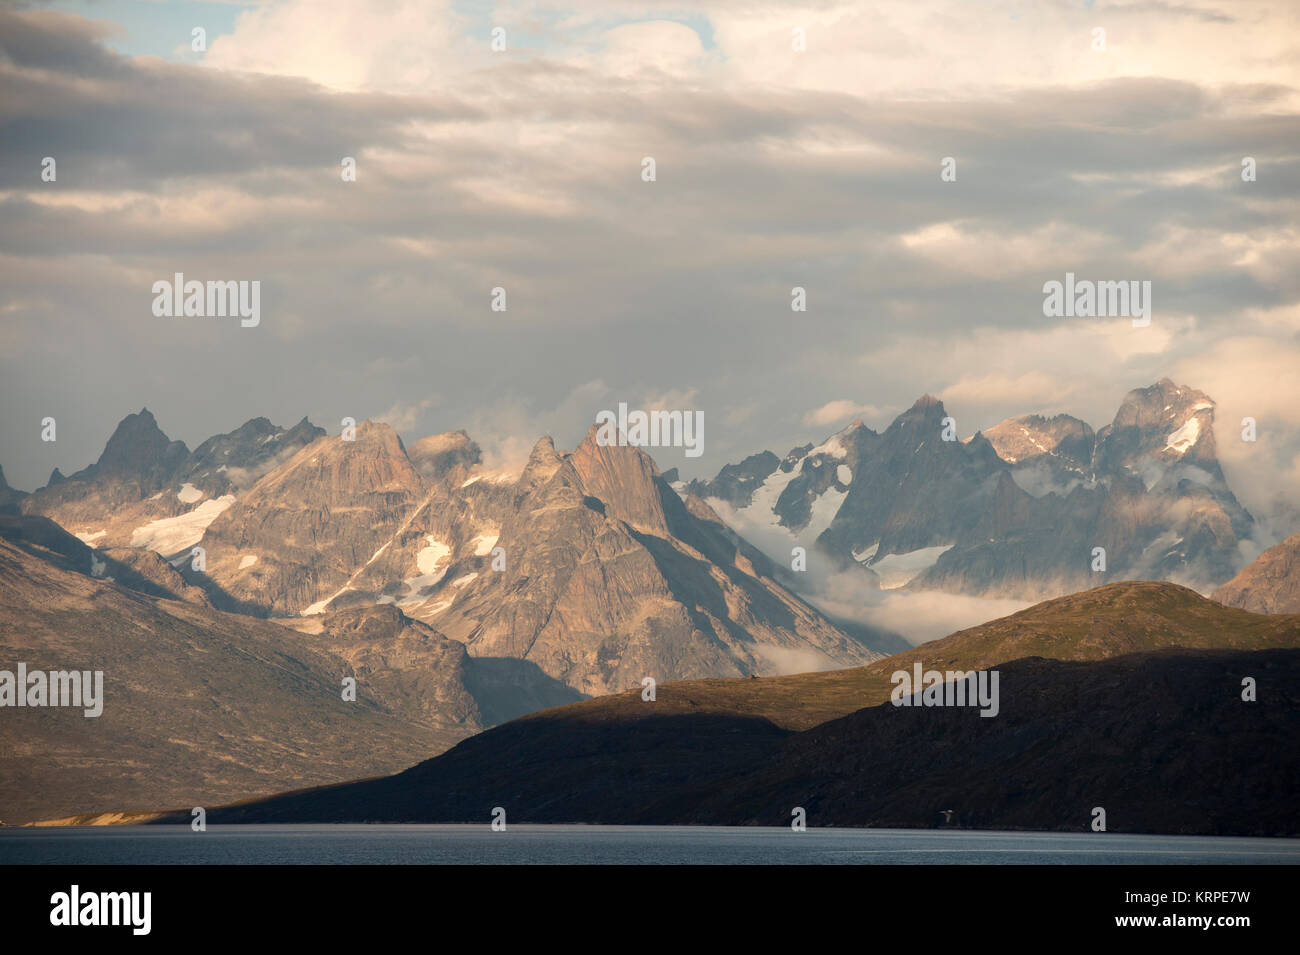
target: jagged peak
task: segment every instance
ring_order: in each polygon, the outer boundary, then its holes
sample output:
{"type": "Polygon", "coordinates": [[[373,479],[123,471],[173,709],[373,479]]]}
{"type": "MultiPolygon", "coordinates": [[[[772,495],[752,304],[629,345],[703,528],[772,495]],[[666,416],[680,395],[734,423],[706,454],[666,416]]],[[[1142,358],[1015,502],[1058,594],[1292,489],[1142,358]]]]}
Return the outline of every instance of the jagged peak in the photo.
{"type": "Polygon", "coordinates": [[[267,430],[265,429],[281,430],[268,418],[264,416],[258,416],[248,420],[235,431],[238,432],[246,429],[267,430]]]}
{"type": "Polygon", "coordinates": [[[1213,413],[1216,406],[1212,398],[1200,390],[1176,383],[1166,376],[1150,386],[1133,389],[1126,394],[1117,411],[1111,425],[1112,429],[1161,425],[1174,421],[1182,422],[1201,413],[1213,413]]]}
{"type": "Polygon", "coordinates": [[[519,478],[518,487],[525,492],[537,487],[549,480],[563,465],[563,460],[556,449],[552,438],[548,434],[538,439],[530,452],[528,460],[519,478]]]}
{"type": "Polygon", "coordinates": [[[598,429],[593,427],[568,459],[587,494],[602,501],[608,509],[607,513],[635,527],[661,534],[667,534],[667,522],[660,493],[659,472],[654,460],[640,447],[623,444],[609,445],[600,443],[596,436],[598,429]]]}
{"type": "Polygon", "coordinates": [[[599,467],[608,470],[620,470],[630,468],[656,477],[661,473],[653,459],[642,447],[621,442],[617,444],[606,444],[599,441],[597,435],[600,427],[593,425],[575,449],[566,457],[581,472],[585,469],[590,470],[591,462],[600,462],[599,467]]]}
{"type": "Polygon", "coordinates": [[[896,417],[889,427],[895,428],[908,422],[920,419],[933,419],[947,414],[942,401],[933,395],[926,393],[916,400],[911,407],[896,417]]]}
{"type": "Polygon", "coordinates": [[[136,414],[129,414],[119,422],[96,463],[96,470],[106,472],[144,473],[166,456],[178,457],[189,453],[183,442],[171,440],[159,427],[152,413],[146,407],[136,414]]]}

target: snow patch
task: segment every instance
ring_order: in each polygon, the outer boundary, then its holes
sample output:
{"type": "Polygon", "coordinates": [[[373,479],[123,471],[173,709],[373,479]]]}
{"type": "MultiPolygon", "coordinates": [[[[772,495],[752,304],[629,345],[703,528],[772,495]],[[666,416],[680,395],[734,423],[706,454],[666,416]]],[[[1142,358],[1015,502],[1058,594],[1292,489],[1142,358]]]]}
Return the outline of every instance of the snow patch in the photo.
{"type": "Polygon", "coordinates": [[[256,564],[259,559],[257,555],[245,555],[240,561],[236,570],[243,570],[256,564]]]}
{"type": "Polygon", "coordinates": [[[810,450],[806,457],[812,457],[820,454],[839,459],[847,457],[848,452],[839,439],[838,434],[831,437],[824,443],[810,450]]]}
{"type": "Polygon", "coordinates": [[[1200,422],[1196,417],[1192,417],[1181,427],[1169,435],[1166,443],[1166,447],[1173,450],[1180,455],[1196,444],[1200,434],[1200,422]]]}
{"type": "Polygon", "coordinates": [[[852,469],[842,464],[837,466],[837,478],[841,484],[848,485],[852,480],[852,469]]]}
{"type": "Polygon", "coordinates": [[[94,547],[94,541],[106,536],[107,532],[105,529],[94,533],[79,533],[74,535],[84,543],[94,547]]]}
{"type": "Polygon", "coordinates": [[[302,616],[309,616],[324,613],[327,606],[338,594],[337,593],[327,598],[316,602],[304,609],[301,613],[302,616]]]}
{"type": "Polygon", "coordinates": [[[157,520],[133,530],[129,546],[150,549],[164,556],[176,554],[193,546],[201,540],[206,529],[221,513],[236,502],[235,495],[225,495],[219,498],[206,501],[187,513],[174,517],[157,520]]]}
{"type": "Polygon", "coordinates": [[[474,545],[474,556],[485,556],[491,553],[499,538],[498,534],[491,535],[479,535],[472,539],[470,543],[474,545]]]}
{"type": "Polygon", "coordinates": [[[889,554],[873,562],[870,567],[880,578],[880,585],[882,589],[890,590],[902,587],[918,575],[933,566],[941,556],[955,545],[950,544],[924,548],[903,554],[889,554]]]}
{"type": "Polygon", "coordinates": [[[828,489],[812,503],[810,520],[802,532],[802,536],[809,539],[814,539],[827,529],[847,496],[847,491],[840,491],[832,487],[828,489]]]}
{"type": "Polygon", "coordinates": [[[407,589],[403,597],[396,602],[402,607],[420,607],[428,598],[421,595],[423,591],[439,583],[445,575],[450,563],[449,559],[453,549],[430,535],[425,538],[429,545],[419,551],[416,558],[418,575],[406,579],[402,582],[407,589]]]}
{"type": "Polygon", "coordinates": [[[427,546],[420,550],[416,557],[417,568],[421,575],[429,575],[434,573],[439,563],[445,560],[452,552],[450,547],[438,541],[432,536],[426,536],[427,546]]]}

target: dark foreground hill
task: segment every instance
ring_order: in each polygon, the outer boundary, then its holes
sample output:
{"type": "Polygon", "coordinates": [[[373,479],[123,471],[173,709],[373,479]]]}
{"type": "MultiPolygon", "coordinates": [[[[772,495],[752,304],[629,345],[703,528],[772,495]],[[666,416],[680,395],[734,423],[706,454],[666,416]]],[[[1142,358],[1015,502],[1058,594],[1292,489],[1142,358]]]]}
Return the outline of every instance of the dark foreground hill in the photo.
{"type": "Polygon", "coordinates": [[[776,678],[691,681],[661,684],[652,703],[639,690],[546,710],[490,730],[398,775],[250,802],[211,814],[214,822],[487,821],[493,807],[504,806],[513,822],[784,823],[795,806],[806,808],[812,825],[932,825],[939,811],[952,809],[952,824],[1077,829],[1087,826],[1093,806],[1106,808],[1112,830],[1244,832],[1296,831],[1288,799],[1296,790],[1296,682],[1300,643],[1300,617],[1253,614],[1215,603],[1175,584],[1119,583],[1051,601],[861,668],[776,678]],[[893,672],[919,663],[926,669],[999,669],[1001,713],[988,719],[969,709],[902,709],[888,705],[893,672]],[[1258,703],[1240,700],[1242,676],[1258,680],[1258,703]]]}
{"type": "Polygon", "coordinates": [[[1083,663],[1028,658],[1000,666],[1000,715],[984,719],[975,708],[872,706],[806,731],[794,733],[758,716],[656,715],[655,703],[643,702],[639,719],[586,703],[520,719],[465,741],[449,752],[395,776],[285,795],[212,813],[213,822],[486,822],[497,805],[515,822],[638,824],[788,825],[794,807],[805,808],[809,825],[923,827],[945,824],[984,828],[1086,830],[1100,806],[1111,831],[1255,835],[1300,834],[1294,795],[1300,788],[1300,650],[1234,651],[1169,650],[1083,663]],[[1257,701],[1242,700],[1242,680],[1255,679],[1257,701]]]}

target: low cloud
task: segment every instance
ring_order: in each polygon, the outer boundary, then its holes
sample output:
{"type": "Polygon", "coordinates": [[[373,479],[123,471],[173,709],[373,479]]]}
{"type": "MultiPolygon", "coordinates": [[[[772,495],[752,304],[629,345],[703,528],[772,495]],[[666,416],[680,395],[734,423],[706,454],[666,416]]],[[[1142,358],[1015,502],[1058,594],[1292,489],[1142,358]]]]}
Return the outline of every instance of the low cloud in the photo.
{"type": "Polygon", "coordinates": [[[848,399],[841,399],[828,402],[820,407],[807,412],[801,422],[808,427],[831,427],[847,423],[855,417],[876,418],[882,414],[881,410],[874,405],[857,403],[848,399]]]}

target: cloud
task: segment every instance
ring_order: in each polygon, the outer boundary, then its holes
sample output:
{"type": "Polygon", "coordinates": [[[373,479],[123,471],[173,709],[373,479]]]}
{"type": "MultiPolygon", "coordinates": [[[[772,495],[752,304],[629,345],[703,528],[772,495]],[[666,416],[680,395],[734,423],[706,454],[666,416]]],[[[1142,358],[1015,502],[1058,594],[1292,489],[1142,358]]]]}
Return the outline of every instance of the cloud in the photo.
{"type": "Polygon", "coordinates": [[[1071,387],[1066,381],[1043,372],[1031,371],[1016,376],[1000,373],[964,377],[943,389],[939,396],[946,402],[983,404],[988,405],[1012,405],[1029,408],[1035,408],[1057,404],[1070,395],[1071,387]]]}
{"type": "Polygon", "coordinates": [[[881,410],[873,405],[857,403],[848,399],[836,399],[806,413],[801,421],[809,427],[828,427],[847,422],[854,417],[865,417],[874,418],[881,415],[881,410]]]}
{"type": "MultiPolygon", "coordinates": [[[[518,460],[542,432],[571,447],[607,400],[661,401],[707,411],[705,456],[681,462],[683,477],[704,476],[755,451],[800,446],[854,414],[882,420],[924,392],[944,395],[964,434],[1027,411],[1068,411],[1103,425],[1127,390],[1169,375],[1210,392],[1239,390],[1242,405],[1269,406],[1287,389],[1262,356],[1289,352],[1300,324],[1296,62],[1289,54],[1300,12],[1293,3],[1128,4],[1095,12],[1063,3],[1027,14],[1022,2],[754,5],[724,0],[690,15],[611,0],[569,6],[389,3],[385,5],[276,0],[242,12],[196,64],[112,52],[110,24],[48,11],[0,10],[0,67],[8,93],[0,107],[0,401],[0,461],[13,484],[28,487],[93,460],[119,418],[145,404],[162,407],[190,445],[254,416],[335,421],[376,408],[428,431],[468,429],[502,459],[518,460]],[[1070,270],[1083,277],[1151,279],[1156,310],[1149,329],[1115,321],[1043,319],[1041,284],[1070,270]],[[150,284],[179,270],[195,278],[262,280],[260,328],[150,315],[150,284]],[[1250,378],[1215,362],[1248,336],[1260,339],[1250,378]],[[31,415],[60,417],[57,447],[32,440],[31,415]],[[1091,29],[1104,14],[1108,51],[1090,51],[1091,29]],[[490,26],[506,24],[509,49],[491,53],[490,26]],[[791,286],[808,289],[809,312],[790,312],[791,286]],[[41,157],[58,158],[58,182],[40,181],[41,157]],[[508,289],[508,312],[490,311],[490,290],[508,289]],[[1257,159],[1258,181],[1240,180],[1241,156],[1257,159]],[[957,158],[958,180],[940,181],[941,157],[957,158]],[[642,156],[656,157],[658,181],[640,180],[642,156]],[[341,181],[342,157],[357,159],[357,182],[341,181]],[[793,27],[806,29],[807,52],[791,50],[793,27]]],[[[1284,499],[1298,424],[1266,411],[1270,457],[1251,466],[1252,505],[1284,499]]]]}
{"type": "Polygon", "coordinates": [[[537,407],[516,395],[500,396],[493,403],[469,413],[469,434],[482,446],[485,467],[493,470],[516,473],[522,470],[534,445],[543,436],[552,437],[557,450],[571,449],[579,443],[595,420],[595,413],[609,403],[610,390],[602,380],[593,379],[575,387],[549,407],[537,407]]]}
{"type": "Polygon", "coordinates": [[[1247,335],[1220,341],[1205,352],[1183,359],[1175,369],[1178,380],[1194,381],[1215,400],[1214,428],[1216,448],[1226,477],[1237,496],[1261,524],[1257,537],[1266,547],[1300,530],[1300,501],[1294,492],[1300,485],[1300,374],[1300,337],[1281,341],[1272,337],[1247,335]],[[1245,418],[1255,421],[1256,441],[1243,440],[1245,418]]]}
{"type": "Polygon", "coordinates": [[[427,410],[436,406],[439,402],[438,396],[430,396],[414,403],[396,402],[387,410],[381,414],[374,416],[373,420],[387,424],[400,433],[411,431],[427,410]]]}

